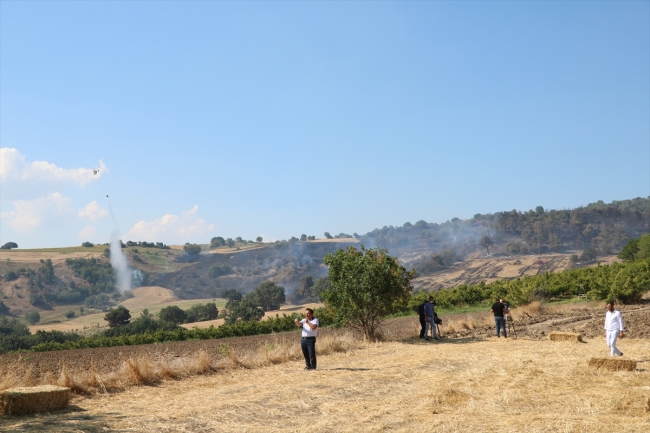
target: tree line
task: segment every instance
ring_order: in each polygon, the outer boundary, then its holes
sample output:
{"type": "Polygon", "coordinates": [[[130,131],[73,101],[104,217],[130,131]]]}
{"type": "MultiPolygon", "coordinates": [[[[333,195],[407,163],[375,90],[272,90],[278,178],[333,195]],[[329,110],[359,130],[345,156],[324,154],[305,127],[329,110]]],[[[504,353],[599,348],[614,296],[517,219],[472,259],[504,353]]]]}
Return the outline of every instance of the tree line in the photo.
{"type": "MultiPolygon", "coordinates": [[[[491,214],[475,214],[473,218],[464,220],[455,218],[440,224],[420,220],[413,224],[408,222],[400,226],[386,226],[372,230],[361,237],[374,239],[376,245],[382,248],[392,248],[406,245],[414,233],[420,233],[420,239],[450,242],[460,234],[468,231],[481,232],[494,232],[493,242],[506,246],[506,250],[512,254],[555,252],[563,251],[568,248],[584,249],[591,248],[599,254],[609,254],[617,252],[631,239],[650,231],[650,198],[636,198],[630,200],[614,201],[607,204],[601,201],[573,209],[565,210],[547,210],[540,206],[528,211],[504,211],[491,214]],[[509,239],[514,236],[520,238],[521,242],[509,239]]],[[[468,244],[456,242],[456,252],[462,255],[473,251],[477,245],[476,241],[468,244]]],[[[482,248],[490,247],[483,244],[482,248]]]]}

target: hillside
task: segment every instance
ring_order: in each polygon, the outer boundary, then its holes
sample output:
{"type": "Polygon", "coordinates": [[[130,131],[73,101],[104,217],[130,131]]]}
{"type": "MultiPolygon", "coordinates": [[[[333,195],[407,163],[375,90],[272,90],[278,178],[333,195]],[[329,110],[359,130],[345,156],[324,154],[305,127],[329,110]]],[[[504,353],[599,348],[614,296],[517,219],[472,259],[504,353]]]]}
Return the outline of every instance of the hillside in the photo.
{"type": "MultiPolygon", "coordinates": [[[[638,198],[605,204],[601,202],[570,210],[545,210],[541,207],[527,212],[514,211],[477,215],[468,220],[453,219],[440,224],[419,221],[398,226],[385,226],[362,235],[341,233],[333,238],[301,241],[296,238],[266,244],[230,240],[232,245],[213,248],[204,243],[201,255],[189,257],[180,245],[165,249],[138,246],[131,242],[124,250],[131,267],[141,271],[135,285],[157,286],[168,290],[179,300],[215,299],[224,289],[236,289],[246,293],[268,279],[285,287],[288,299],[299,304],[316,300],[296,295],[303,277],[311,276],[315,280],[328,274],[322,262],[325,254],[350,246],[360,246],[386,248],[406,267],[419,270],[414,284],[415,290],[432,290],[464,284],[470,284],[564,270],[576,265],[570,256],[590,253],[589,267],[599,262],[611,262],[622,246],[631,238],[650,231],[650,200],[638,198]],[[488,248],[479,246],[483,238],[489,238],[488,248]]],[[[61,312],[67,306],[74,310],[85,304],[102,309],[126,300],[111,291],[112,283],[106,269],[108,258],[104,255],[105,245],[91,248],[78,247],[35,250],[0,250],[0,295],[12,315],[21,315],[32,310],[61,312]],[[74,271],[66,262],[68,258],[94,260],[93,269],[74,271]],[[87,298],[104,294],[111,296],[89,304],[87,298]],[[86,279],[82,271],[98,276],[92,282],[86,279]],[[13,271],[15,278],[10,280],[6,277],[13,271]]]]}

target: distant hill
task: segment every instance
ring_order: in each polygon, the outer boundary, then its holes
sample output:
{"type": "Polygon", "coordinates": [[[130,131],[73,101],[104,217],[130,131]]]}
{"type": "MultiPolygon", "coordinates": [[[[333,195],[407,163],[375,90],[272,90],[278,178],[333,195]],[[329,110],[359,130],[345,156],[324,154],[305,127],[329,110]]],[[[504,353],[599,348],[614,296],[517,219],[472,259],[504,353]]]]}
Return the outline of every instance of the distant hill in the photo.
{"type": "MultiPolygon", "coordinates": [[[[418,270],[415,289],[434,289],[460,284],[565,269],[575,265],[570,255],[580,256],[586,249],[595,257],[611,256],[617,253],[628,240],[650,231],[650,199],[638,198],[605,204],[601,201],[569,210],[547,210],[540,207],[527,211],[507,211],[490,214],[478,214],[467,220],[454,219],[441,223],[430,223],[422,220],[397,226],[383,226],[363,235],[342,233],[330,239],[300,241],[296,238],[265,244],[238,240],[230,245],[212,249],[207,245],[202,245],[202,254],[190,257],[180,248],[162,249],[130,243],[124,250],[131,267],[142,272],[141,284],[167,288],[180,300],[214,298],[227,288],[247,292],[268,279],[286,287],[288,298],[300,303],[314,300],[297,296],[302,278],[310,276],[315,280],[328,274],[323,262],[324,255],[349,246],[386,249],[407,267],[418,270]],[[537,266],[531,256],[551,253],[553,266],[537,266]],[[513,264],[518,256],[522,265],[513,264]]],[[[30,310],[54,308],[63,305],[90,305],[99,308],[125,301],[112,291],[111,272],[103,247],[33,250],[0,250],[0,299],[9,309],[11,314],[21,315],[30,310]],[[69,259],[89,261],[72,266],[69,259]]]]}

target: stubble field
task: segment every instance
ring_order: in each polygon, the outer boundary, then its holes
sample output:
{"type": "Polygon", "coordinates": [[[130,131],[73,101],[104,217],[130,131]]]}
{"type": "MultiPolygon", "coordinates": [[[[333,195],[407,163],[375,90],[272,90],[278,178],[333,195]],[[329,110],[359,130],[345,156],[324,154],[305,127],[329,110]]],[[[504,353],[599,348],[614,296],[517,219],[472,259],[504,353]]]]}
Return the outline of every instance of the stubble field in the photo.
{"type": "Polygon", "coordinates": [[[295,360],[267,366],[227,369],[179,380],[170,379],[153,386],[135,386],[123,392],[74,397],[71,408],[65,411],[17,418],[0,418],[0,431],[66,431],[253,432],[296,432],[409,431],[425,429],[440,432],[612,432],[647,432],[650,427],[650,413],[646,410],[650,393],[650,341],[625,339],[619,344],[628,359],[638,360],[637,372],[607,372],[587,368],[589,357],[606,355],[607,350],[602,340],[590,340],[585,343],[555,343],[544,340],[490,339],[485,340],[457,339],[430,344],[417,339],[405,342],[361,343],[344,351],[319,357],[319,369],[313,372],[302,372],[302,361],[295,360]]]}
{"type": "Polygon", "coordinates": [[[445,339],[431,344],[414,337],[418,328],[417,317],[394,318],[384,326],[384,342],[367,343],[347,331],[324,329],[318,342],[319,368],[314,372],[303,372],[297,332],[265,336],[59,352],[15,354],[0,356],[0,389],[15,385],[46,383],[67,383],[78,392],[66,411],[15,418],[0,416],[0,431],[103,432],[107,431],[222,432],[292,431],[296,432],[411,431],[424,428],[440,432],[612,432],[650,432],[650,339],[644,338],[649,328],[647,303],[622,307],[631,336],[618,342],[625,358],[637,361],[636,372],[608,372],[587,367],[590,357],[607,357],[608,350],[601,334],[602,305],[586,303],[556,306],[532,305],[512,312],[519,327],[519,338],[496,339],[486,313],[443,317],[445,339]],[[584,343],[550,342],[542,331],[559,330],[578,330],[587,338],[584,343]]]}

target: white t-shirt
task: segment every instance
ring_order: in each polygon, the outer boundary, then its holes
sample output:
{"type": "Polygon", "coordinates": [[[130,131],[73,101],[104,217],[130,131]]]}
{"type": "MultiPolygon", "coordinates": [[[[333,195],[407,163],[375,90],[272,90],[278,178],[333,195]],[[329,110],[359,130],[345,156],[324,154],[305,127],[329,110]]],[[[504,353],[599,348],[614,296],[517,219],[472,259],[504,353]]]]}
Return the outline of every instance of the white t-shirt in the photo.
{"type": "Polygon", "coordinates": [[[624,329],[622,318],[622,315],[617,309],[612,312],[607,311],[605,319],[605,330],[610,331],[623,331],[624,329]]]}
{"type": "MultiPolygon", "coordinates": [[[[299,322],[303,325],[302,330],[302,337],[317,337],[318,329],[319,328],[317,328],[313,330],[306,324],[308,319],[304,318],[299,322]]],[[[319,322],[318,318],[314,318],[308,322],[314,325],[319,326],[319,322]]]]}

